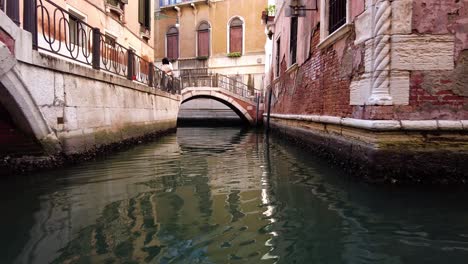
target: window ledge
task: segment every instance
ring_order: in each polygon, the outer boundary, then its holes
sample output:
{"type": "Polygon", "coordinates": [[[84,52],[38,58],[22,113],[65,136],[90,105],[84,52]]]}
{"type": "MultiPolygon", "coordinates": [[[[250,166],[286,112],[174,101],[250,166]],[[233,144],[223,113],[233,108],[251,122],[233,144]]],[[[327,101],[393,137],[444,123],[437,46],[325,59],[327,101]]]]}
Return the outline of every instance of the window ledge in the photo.
{"type": "Polygon", "coordinates": [[[340,39],[350,32],[352,28],[352,24],[348,23],[342,26],[334,32],[321,41],[318,45],[319,50],[320,49],[323,49],[328,47],[333,44],[340,39]]]}
{"type": "Polygon", "coordinates": [[[293,64],[286,69],[285,73],[288,74],[297,69],[298,67],[298,65],[299,64],[295,63],[293,64]]]}

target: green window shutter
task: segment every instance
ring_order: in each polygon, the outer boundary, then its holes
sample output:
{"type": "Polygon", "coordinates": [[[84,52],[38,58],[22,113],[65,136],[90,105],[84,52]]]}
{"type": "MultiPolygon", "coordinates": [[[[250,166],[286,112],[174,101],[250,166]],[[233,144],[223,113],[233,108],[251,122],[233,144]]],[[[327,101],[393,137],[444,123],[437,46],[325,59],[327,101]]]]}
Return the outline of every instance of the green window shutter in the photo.
{"type": "Polygon", "coordinates": [[[139,7],[138,20],[141,25],[145,25],[146,18],[145,1],[146,0],[139,0],[139,7]]]}
{"type": "Polygon", "coordinates": [[[151,13],[150,11],[151,7],[150,0],[145,0],[145,27],[149,29],[150,28],[151,20],[151,13]]]}

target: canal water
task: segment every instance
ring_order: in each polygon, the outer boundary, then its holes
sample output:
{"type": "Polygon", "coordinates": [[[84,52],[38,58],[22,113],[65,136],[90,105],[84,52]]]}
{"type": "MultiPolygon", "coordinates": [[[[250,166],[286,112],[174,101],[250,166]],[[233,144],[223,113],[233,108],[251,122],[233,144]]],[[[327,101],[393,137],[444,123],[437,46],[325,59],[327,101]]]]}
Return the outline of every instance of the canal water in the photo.
{"type": "Polygon", "coordinates": [[[0,263],[291,263],[468,263],[468,195],[462,192],[443,192],[388,188],[359,183],[338,169],[315,157],[305,149],[296,147],[273,136],[267,140],[262,133],[234,128],[179,128],[177,133],[98,160],[71,167],[24,177],[15,177],[4,180],[0,186],[0,207],[2,214],[0,221],[0,263]]]}

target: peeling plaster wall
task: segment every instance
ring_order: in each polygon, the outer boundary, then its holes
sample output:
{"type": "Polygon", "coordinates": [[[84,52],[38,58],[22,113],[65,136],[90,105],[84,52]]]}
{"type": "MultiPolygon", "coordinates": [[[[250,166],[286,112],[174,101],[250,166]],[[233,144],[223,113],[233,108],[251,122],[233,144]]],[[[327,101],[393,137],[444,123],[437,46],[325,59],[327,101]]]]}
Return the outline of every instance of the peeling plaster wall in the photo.
{"type": "MultiPolygon", "coordinates": [[[[468,53],[467,49],[468,37],[468,1],[458,1],[395,0],[391,2],[390,28],[382,34],[389,36],[389,45],[390,49],[388,69],[389,91],[391,102],[387,105],[373,105],[369,100],[372,90],[372,76],[375,72],[372,42],[372,12],[373,1],[357,1],[351,0],[350,7],[352,30],[326,48],[320,48],[320,41],[317,36],[319,18],[315,16],[311,22],[306,18],[298,23],[312,23],[310,52],[297,69],[288,68],[289,36],[289,18],[284,17],[284,10],[280,10],[275,24],[275,37],[281,35],[280,78],[271,78],[274,97],[272,111],[276,113],[291,114],[316,114],[363,119],[412,120],[425,120],[429,119],[452,120],[468,119],[468,53]]],[[[298,43],[303,43],[305,34],[300,34],[298,43]]],[[[271,72],[274,72],[274,60],[271,72]]],[[[298,51],[305,47],[299,46],[298,51]]]]}

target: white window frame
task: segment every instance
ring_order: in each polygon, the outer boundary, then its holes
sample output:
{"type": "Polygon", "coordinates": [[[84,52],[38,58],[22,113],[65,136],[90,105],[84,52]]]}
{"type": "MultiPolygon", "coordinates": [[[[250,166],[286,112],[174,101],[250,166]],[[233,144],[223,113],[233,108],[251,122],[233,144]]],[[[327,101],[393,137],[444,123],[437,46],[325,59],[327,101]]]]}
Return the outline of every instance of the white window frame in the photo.
{"type": "Polygon", "coordinates": [[[288,52],[287,56],[288,60],[288,69],[294,65],[298,63],[298,51],[299,33],[299,21],[300,23],[299,17],[296,17],[297,21],[296,36],[296,56],[294,64],[292,61],[293,57],[292,56],[291,37],[292,21],[292,16],[289,20],[289,36],[287,45],[288,47],[288,52]]]}
{"type": "Polygon", "coordinates": [[[344,35],[351,30],[351,0],[346,0],[346,23],[329,35],[329,0],[320,0],[320,42],[318,46],[320,48],[324,48],[329,46],[334,43],[344,35]]]}
{"type": "MultiPolygon", "coordinates": [[[[77,9],[67,4],[66,9],[66,10],[74,16],[81,20],[85,22],[87,22],[87,15],[83,13],[77,9]]],[[[68,13],[67,16],[68,21],[71,21],[70,15],[68,13]]],[[[83,47],[85,43],[81,43],[81,46],[79,43],[78,46],[83,47]]],[[[77,45],[76,43],[72,43],[70,38],[70,43],[74,44],[72,45],[77,45]]],[[[71,31],[70,27],[69,30],[70,31],[71,31]]]]}
{"type": "Polygon", "coordinates": [[[272,55],[274,55],[274,75],[275,79],[280,77],[281,59],[281,47],[283,40],[282,42],[281,34],[280,34],[275,38],[274,43],[274,52],[276,52],[272,55]],[[276,56],[279,51],[278,63],[276,60],[277,59],[276,56]],[[280,47],[278,47],[277,42],[278,44],[278,40],[280,40],[280,47]]]}
{"type": "Polygon", "coordinates": [[[105,28],[104,34],[105,32],[105,36],[108,36],[112,38],[112,40],[113,38],[116,44],[118,39],[118,38],[116,34],[113,32],[106,29],[105,28]]]}
{"type": "Polygon", "coordinates": [[[230,25],[233,19],[234,20],[236,18],[240,19],[242,22],[242,34],[243,32],[242,39],[242,55],[246,54],[245,53],[245,45],[246,25],[245,20],[243,17],[236,15],[237,16],[233,16],[228,20],[227,27],[227,49],[226,53],[230,53],[230,25]]]}

